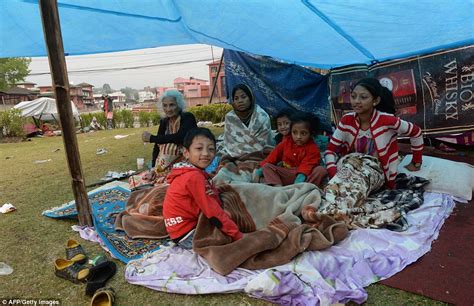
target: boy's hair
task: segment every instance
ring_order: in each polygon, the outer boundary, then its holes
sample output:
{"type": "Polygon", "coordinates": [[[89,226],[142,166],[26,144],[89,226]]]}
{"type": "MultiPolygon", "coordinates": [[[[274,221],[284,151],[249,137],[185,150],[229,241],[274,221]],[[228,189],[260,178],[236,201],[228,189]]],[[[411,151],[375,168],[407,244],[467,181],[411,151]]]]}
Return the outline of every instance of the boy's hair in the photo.
{"type": "Polygon", "coordinates": [[[291,119],[291,115],[292,116],[294,112],[292,110],[288,109],[284,109],[280,111],[279,111],[275,117],[275,120],[283,117],[288,117],[286,118],[291,119]]]}
{"type": "Polygon", "coordinates": [[[294,124],[299,123],[305,123],[310,131],[311,135],[313,135],[317,134],[319,127],[319,118],[314,115],[305,113],[298,112],[298,113],[293,114],[290,119],[291,123],[290,128],[290,132],[294,124]]]}
{"type": "Polygon", "coordinates": [[[183,143],[183,145],[188,151],[194,139],[198,136],[202,136],[207,138],[211,140],[214,144],[215,145],[216,144],[216,140],[214,135],[213,134],[210,130],[206,128],[196,127],[197,128],[193,128],[187,132],[184,138],[183,143]]]}

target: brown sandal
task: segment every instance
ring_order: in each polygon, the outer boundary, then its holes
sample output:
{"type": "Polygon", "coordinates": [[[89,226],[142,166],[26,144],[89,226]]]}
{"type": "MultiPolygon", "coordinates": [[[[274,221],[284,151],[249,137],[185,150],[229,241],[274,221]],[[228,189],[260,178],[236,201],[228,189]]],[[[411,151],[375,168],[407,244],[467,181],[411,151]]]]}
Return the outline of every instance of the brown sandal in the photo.
{"type": "Polygon", "coordinates": [[[85,263],[87,259],[87,257],[83,248],[82,247],[76,240],[71,239],[67,241],[66,252],[66,258],[71,261],[81,263],[85,263]]]}
{"type": "Polygon", "coordinates": [[[102,288],[96,291],[96,292],[93,296],[91,301],[90,306],[112,306],[114,302],[115,296],[115,292],[112,288],[108,287],[110,288],[102,288]]]}
{"type": "Polygon", "coordinates": [[[66,279],[74,283],[84,282],[89,274],[89,269],[84,267],[79,263],[64,259],[57,259],[55,262],[55,275],[62,278],[66,279]]]}

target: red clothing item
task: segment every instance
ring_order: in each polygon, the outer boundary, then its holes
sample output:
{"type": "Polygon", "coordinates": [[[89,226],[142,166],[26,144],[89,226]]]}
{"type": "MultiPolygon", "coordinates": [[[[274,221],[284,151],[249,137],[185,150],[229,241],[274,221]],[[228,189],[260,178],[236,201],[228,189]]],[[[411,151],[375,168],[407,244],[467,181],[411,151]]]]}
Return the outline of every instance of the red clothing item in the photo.
{"type": "Polygon", "coordinates": [[[242,235],[237,226],[223,210],[217,190],[212,185],[209,180],[209,176],[204,171],[189,164],[184,163],[179,166],[173,168],[167,177],[167,181],[171,184],[166,193],[163,205],[163,215],[166,227],[171,239],[180,238],[196,227],[199,215],[201,212],[224,233],[229,236],[235,241],[241,239],[242,235]]]}
{"type": "Polygon", "coordinates": [[[261,168],[267,163],[276,164],[281,161],[284,163],[285,167],[296,168],[297,172],[309,176],[314,168],[320,164],[320,152],[318,147],[312,138],[305,144],[299,147],[292,139],[291,135],[286,135],[283,139],[273,150],[267,158],[260,163],[261,168]]]}

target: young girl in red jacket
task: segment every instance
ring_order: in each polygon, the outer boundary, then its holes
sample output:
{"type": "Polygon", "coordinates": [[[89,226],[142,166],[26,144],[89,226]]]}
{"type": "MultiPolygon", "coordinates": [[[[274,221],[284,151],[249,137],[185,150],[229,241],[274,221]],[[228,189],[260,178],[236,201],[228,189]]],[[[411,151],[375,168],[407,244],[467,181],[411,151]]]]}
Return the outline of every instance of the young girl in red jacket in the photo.
{"type": "Polygon", "coordinates": [[[266,159],[260,163],[260,167],[254,173],[259,177],[263,176],[266,184],[276,186],[284,186],[296,183],[308,182],[320,186],[323,179],[327,174],[325,168],[319,165],[321,160],[319,148],[313,140],[313,136],[318,128],[312,123],[318,121],[313,119],[310,115],[302,114],[296,114],[290,117],[291,123],[289,135],[283,137],[282,142],[278,144],[266,159]]]}
{"type": "Polygon", "coordinates": [[[332,178],[337,172],[336,162],[338,157],[353,152],[367,154],[378,158],[383,170],[387,188],[394,188],[398,162],[398,153],[397,136],[409,136],[413,155],[412,162],[405,167],[412,172],[420,169],[422,161],[423,140],[421,128],[395,116],[394,99],[391,91],[381,85],[376,78],[365,78],[356,83],[351,93],[351,104],[354,111],[343,116],[340,121],[336,130],[332,136],[325,153],[325,159],[329,175],[332,178]]]}
{"type": "Polygon", "coordinates": [[[167,180],[170,185],[166,193],[163,205],[163,215],[167,231],[173,241],[183,248],[188,249],[192,249],[192,241],[196,225],[201,212],[218,228],[224,233],[229,236],[235,241],[240,239],[242,235],[237,226],[222,208],[221,202],[218,192],[212,184],[209,176],[204,170],[211,162],[215,156],[216,150],[216,141],[214,136],[210,130],[205,128],[193,128],[186,135],[183,142],[185,162],[175,164],[168,176],[167,180]]]}

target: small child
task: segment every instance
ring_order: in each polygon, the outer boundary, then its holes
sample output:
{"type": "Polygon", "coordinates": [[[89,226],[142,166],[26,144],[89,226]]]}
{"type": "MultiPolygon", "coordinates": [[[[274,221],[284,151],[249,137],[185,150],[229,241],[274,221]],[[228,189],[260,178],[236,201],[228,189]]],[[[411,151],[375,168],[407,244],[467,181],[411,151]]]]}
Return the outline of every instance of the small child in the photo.
{"type": "Polygon", "coordinates": [[[214,136],[210,130],[206,128],[192,128],[186,135],[183,142],[185,162],[175,164],[173,168],[167,177],[167,180],[170,185],[166,193],[163,205],[163,215],[166,228],[171,239],[184,249],[192,249],[192,242],[196,225],[201,212],[218,228],[225,234],[232,238],[234,241],[242,238],[242,234],[238,227],[222,208],[218,192],[212,184],[209,176],[204,170],[212,161],[216,153],[216,141],[214,136]]]}
{"type": "Polygon", "coordinates": [[[319,166],[321,158],[319,149],[312,137],[317,129],[312,123],[314,122],[309,115],[303,114],[298,114],[291,117],[291,134],[284,137],[281,143],[277,145],[267,158],[260,163],[260,167],[254,173],[261,178],[263,174],[265,183],[274,186],[285,186],[295,183],[308,182],[320,186],[322,180],[327,174],[325,167],[319,166]]]}
{"type": "Polygon", "coordinates": [[[276,145],[277,145],[283,140],[284,136],[288,135],[290,132],[290,128],[291,122],[290,118],[292,114],[292,112],[288,109],[284,109],[277,114],[276,117],[277,128],[278,134],[274,137],[276,145]]]}

